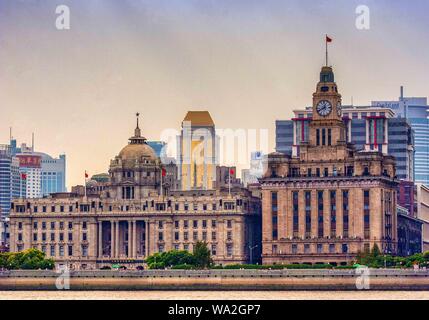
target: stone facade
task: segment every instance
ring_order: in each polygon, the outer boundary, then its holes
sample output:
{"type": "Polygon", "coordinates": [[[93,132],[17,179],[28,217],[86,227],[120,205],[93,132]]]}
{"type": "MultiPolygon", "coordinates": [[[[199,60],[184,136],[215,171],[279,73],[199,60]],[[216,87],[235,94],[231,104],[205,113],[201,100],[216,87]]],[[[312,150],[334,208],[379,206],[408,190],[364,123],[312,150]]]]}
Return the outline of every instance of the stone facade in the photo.
{"type": "MultiPolygon", "coordinates": [[[[137,123],[134,136],[130,138],[129,144],[111,161],[108,182],[97,183],[93,181],[85,187],[74,187],[75,193],[57,193],[45,198],[35,199],[17,199],[13,202],[10,223],[11,232],[10,251],[19,251],[34,247],[43,251],[59,265],[67,265],[73,269],[92,269],[118,264],[131,268],[143,265],[146,257],[156,252],[168,251],[174,249],[192,251],[194,244],[198,241],[206,241],[211,252],[215,263],[221,264],[249,262],[250,253],[260,241],[260,198],[253,196],[251,192],[241,188],[236,188],[231,191],[219,189],[213,190],[202,190],[174,191],[161,187],[162,175],[166,175],[164,166],[141,134],[137,123]]],[[[254,257],[259,256],[254,250],[254,257]]]]}
{"type": "Polygon", "coordinates": [[[394,158],[379,151],[356,151],[353,145],[346,142],[346,129],[342,120],[341,107],[341,96],[338,92],[332,68],[323,66],[316,91],[313,95],[313,117],[309,124],[308,138],[300,143],[298,156],[275,153],[268,155],[268,170],[261,180],[263,221],[262,226],[262,258],[264,264],[283,263],[322,263],[345,264],[353,260],[358,251],[369,250],[376,243],[383,252],[396,253],[397,247],[396,191],[395,166],[394,158]]]}

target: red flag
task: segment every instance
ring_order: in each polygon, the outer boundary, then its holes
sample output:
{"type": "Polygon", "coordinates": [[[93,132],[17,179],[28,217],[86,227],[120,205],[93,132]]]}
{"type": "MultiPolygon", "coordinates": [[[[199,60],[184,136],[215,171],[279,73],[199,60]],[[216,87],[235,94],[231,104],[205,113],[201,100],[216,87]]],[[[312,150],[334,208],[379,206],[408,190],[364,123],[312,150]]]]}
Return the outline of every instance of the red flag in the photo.
{"type": "Polygon", "coordinates": [[[27,174],[23,173],[21,173],[21,178],[22,180],[26,180],[27,178],[27,174]]]}
{"type": "Polygon", "coordinates": [[[89,176],[87,172],[85,170],[85,178],[88,178],[89,176]]]}
{"type": "Polygon", "coordinates": [[[162,168],[162,176],[165,177],[166,175],[166,169],[164,168],[162,168]]]}
{"type": "Polygon", "coordinates": [[[234,169],[230,169],[230,173],[229,171],[230,175],[234,175],[235,172],[234,169]]]}
{"type": "Polygon", "coordinates": [[[330,37],[326,35],[326,42],[328,43],[332,42],[332,38],[330,38],[330,37]]]}

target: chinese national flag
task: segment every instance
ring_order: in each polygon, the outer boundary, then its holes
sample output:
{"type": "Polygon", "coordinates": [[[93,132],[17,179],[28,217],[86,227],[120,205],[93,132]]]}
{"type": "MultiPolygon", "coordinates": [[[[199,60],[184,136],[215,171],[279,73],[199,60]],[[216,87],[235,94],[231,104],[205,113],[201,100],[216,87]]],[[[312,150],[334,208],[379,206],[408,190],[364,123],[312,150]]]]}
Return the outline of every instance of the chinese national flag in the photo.
{"type": "Polygon", "coordinates": [[[28,179],[27,178],[27,174],[23,173],[21,175],[21,179],[24,180],[28,179]]]}
{"type": "Polygon", "coordinates": [[[87,172],[85,170],[85,178],[88,178],[89,176],[87,172]]]}
{"type": "Polygon", "coordinates": [[[165,177],[166,175],[166,169],[164,168],[162,168],[162,176],[165,177]]]}
{"type": "Polygon", "coordinates": [[[234,169],[230,169],[229,173],[231,174],[229,175],[234,175],[235,172],[234,169]]]}
{"type": "Polygon", "coordinates": [[[326,42],[328,43],[332,42],[332,38],[330,38],[330,37],[326,35],[326,42]]]}

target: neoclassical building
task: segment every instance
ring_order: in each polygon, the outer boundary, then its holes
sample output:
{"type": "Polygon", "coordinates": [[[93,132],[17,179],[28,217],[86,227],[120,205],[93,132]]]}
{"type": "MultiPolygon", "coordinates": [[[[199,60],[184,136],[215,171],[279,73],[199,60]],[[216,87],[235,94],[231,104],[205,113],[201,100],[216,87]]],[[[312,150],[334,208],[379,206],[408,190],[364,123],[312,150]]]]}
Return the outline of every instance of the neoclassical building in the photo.
{"type": "Polygon", "coordinates": [[[359,251],[370,250],[376,243],[382,252],[396,253],[397,247],[396,188],[397,184],[394,158],[383,153],[379,150],[370,150],[356,151],[353,144],[346,142],[346,128],[342,119],[341,100],[332,68],[325,66],[321,71],[316,91],[313,95],[313,104],[308,133],[303,139],[292,156],[280,153],[273,153],[268,156],[268,170],[260,181],[262,189],[262,210],[263,214],[262,235],[262,259],[265,264],[280,263],[322,263],[345,264],[351,261],[359,251]]]}
{"type": "Polygon", "coordinates": [[[57,193],[44,198],[34,199],[18,199],[13,202],[10,217],[10,251],[19,251],[33,247],[41,250],[54,259],[58,265],[67,265],[73,269],[93,269],[117,264],[132,268],[143,265],[146,257],[154,253],[175,249],[192,251],[194,243],[199,240],[206,241],[216,263],[223,264],[248,262],[251,249],[255,259],[258,255],[256,246],[260,240],[260,221],[261,217],[260,198],[253,196],[247,189],[236,188],[230,193],[226,190],[169,190],[164,187],[163,177],[165,173],[164,166],[141,134],[138,121],[134,136],[130,138],[128,143],[110,163],[109,174],[109,181],[98,186],[91,185],[88,193],[57,193]]]}

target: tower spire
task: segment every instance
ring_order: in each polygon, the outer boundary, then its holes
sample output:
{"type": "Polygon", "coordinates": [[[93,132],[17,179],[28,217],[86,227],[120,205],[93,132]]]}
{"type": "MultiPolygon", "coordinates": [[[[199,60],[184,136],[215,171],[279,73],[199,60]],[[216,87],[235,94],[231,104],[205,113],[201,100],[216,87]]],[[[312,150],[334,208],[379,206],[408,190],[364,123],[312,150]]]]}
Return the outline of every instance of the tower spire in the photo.
{"type": "Polygon", "coordinates": [[[141,131],[139,127],[139,117],[140,113],[138,111],[136,114],[136,123],[137,123],[135,131],[135,137],[141,137],[141,131]]]}

